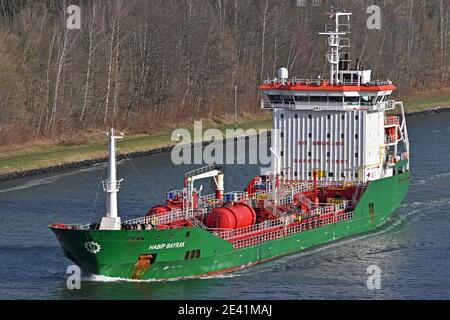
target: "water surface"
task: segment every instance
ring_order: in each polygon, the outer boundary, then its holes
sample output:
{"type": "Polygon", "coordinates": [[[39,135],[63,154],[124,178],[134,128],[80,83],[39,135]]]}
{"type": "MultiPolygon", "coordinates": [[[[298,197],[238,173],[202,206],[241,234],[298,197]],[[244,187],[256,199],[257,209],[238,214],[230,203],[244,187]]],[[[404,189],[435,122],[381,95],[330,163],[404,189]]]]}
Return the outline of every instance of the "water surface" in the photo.
{"type": "MultiPolygon", "coordinates": [[[[115,281],[101,277],[83,279],[81,290],[67,290],[65,269],[72,263],[64,257],[57,241],[47,227],[51,222],[86,223],[103,215],[105,195],[98,189],[101,176],[106,173],[103,166],[0,183],[0,261],[0,299],[257,299],[450,299],[450,215],[450,112],[434,115],[409,118],[412,159],[412,184],[408,196],[389,224],[369,234],[344,240],[266,263],[231,274],[213,278],[155,282],[137,282],[115,281]],[[382,288],[378,291],[369,291],[366,286],[366,268],[371,265],[378,265],[382,271],[382,288]]],[[[124,219],[142,216],[149,207],[164,200],[165,191],[181,187],[184,172],[196,167],[172,165],[168,153],[119,163],[119,174],[125,181],[119,197],[119,209],[124,219]]],[[[259,174],[258,167],[240,165],[226,167],[226,190],[242,190],[251,176],[259,174]]]]}

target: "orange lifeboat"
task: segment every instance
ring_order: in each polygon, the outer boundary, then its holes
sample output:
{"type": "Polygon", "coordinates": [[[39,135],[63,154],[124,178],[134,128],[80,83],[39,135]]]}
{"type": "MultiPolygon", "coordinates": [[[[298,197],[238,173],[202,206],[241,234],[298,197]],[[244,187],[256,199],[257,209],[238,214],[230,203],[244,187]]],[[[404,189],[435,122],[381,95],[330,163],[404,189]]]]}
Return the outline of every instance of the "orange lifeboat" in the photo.
{"type": "Polygon", "coordinates": [[[237,229],[247,227],[255,224],[256,220],[256,215],[255,210],[251,207],[245,204],[236,204],[231,206],[226,207],[222,207],[214,209],[208,216],[206,220],[206,224],[209,228],[226,229],[237,229]]]}

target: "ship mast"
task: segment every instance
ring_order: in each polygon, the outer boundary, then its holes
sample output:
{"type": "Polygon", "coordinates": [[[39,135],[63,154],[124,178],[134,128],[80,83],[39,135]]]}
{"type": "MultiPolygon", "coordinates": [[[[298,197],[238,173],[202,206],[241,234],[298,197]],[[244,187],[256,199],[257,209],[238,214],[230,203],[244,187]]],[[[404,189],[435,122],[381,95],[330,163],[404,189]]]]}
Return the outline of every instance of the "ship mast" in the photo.
{"type": "Polygon", "coordinates": [[[339,71],[341,59],[341,49],[349,47],[349,39],[341,37],[346,35],[350,32],[348,22],[352,13],[335,12],[337,13],[332,13],[332,17],[334,14],[335,21],[335,25],[333,30],[324,32],[318,34],[328,36],[328,42],[329,50],[327,54],[327,59],[330,66],[330,83],[331,85],[340,83],[339,75],[339,71]],[[342,23],[339,17],[347,17],[347,23],[342,23]],[[341,27],[347,27],[346,31],[341,27]]]}
{"type": "Polygon", "coordinates": [[[118,181],[116,175],[116,139],[123,139],[123,134],[120,136],[115,136],[115,130],[111,128],[111,131],[106,135],[109,139],[109,149],[108,172],[108,179],[103,181],[103,190],[107,193],[106,210],[106,217],[102,218],[100,226],[100,230],[121,230],[121,220],[118,215],[117,200],[117,194],[120,188],[120,184],[124,180],[122,179],[118,181]]]}

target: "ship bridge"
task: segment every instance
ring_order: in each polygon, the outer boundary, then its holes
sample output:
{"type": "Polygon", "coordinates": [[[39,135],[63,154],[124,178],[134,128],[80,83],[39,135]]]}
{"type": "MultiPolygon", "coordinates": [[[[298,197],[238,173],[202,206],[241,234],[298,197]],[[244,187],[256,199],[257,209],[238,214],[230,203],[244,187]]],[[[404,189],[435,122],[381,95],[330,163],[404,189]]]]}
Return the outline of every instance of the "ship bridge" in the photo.
{"type": "Polygon", "coordinates": [[[387,110],[394,108],[391,102],[389,103],[391,95],[396,88],[391,81],[380,81],[364,83],[365,84],[358,83],[332,84],[327,80],[305,80],[293,79],[289,81],[275,80],[268,80],[259,88],[264,94],[261,107],[264,109],[277,109],[304,110],[322,111],[323,110],[341,111],[364,110],[368,111],[387,110]]]}

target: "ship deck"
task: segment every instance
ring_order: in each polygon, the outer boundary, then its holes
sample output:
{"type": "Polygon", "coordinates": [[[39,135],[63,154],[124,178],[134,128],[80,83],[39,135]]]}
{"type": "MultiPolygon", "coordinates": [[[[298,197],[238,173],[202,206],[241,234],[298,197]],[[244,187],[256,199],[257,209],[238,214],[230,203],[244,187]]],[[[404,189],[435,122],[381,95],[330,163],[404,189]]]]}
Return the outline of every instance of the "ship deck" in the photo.
{"type": "MultiPolygon", "coordinates": [[[[247,192],[235,192],[237,203],[247,203],[255,207],[263,201],[263,207],[271,216],[265,220],[243,228],[231,229],[220,229],[207,227],[204,223],[205,219],[213,209],[224,204],[215,200],[215,195],[207,195],[198,197],[196,207],[174,210],[160,215],[146,216],[124,221],[120,229],[134,231],[170,230],[184,228],[200,228],[233,244],[234,249],[238,249],[281,238],[314,229],[352,219],[354,214],[355,198],[360,197],[367,185],[363,184],[357,185],[353,184],[337,183],[289,181],[285,183],[275,191],[272,187],[267,190],[259,190],[251,194],[247,192]],[[310,197],[316,192],[320,193],[323,200],[338,194],[342,197],[333,203],[322,203],[314,204],[310,197]]],[[[56,228],[88,231],[100,229],[99,222],[85,225],[79,224],[75,225],[55,224],[50,227],[56,228]]]]}

